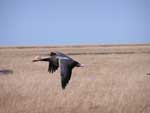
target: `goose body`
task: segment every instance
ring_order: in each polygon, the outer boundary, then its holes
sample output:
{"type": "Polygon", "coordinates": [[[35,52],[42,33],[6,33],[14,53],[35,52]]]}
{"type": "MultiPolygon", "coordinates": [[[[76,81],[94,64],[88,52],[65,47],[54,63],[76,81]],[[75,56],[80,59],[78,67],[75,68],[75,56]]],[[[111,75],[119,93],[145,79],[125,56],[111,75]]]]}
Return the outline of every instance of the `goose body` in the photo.
{"type": "Polygon", "coordinates": [[[42,58],[38,57],[33,60],[33,62],[44,61],[49,62],[48,71],[49,73],[53,73],[60,67],[61,83],[61,85],[62,89],[66,89],[65,88],[69,82],[69,81],[71,78],[72,71],[74,67],[83,67],[83,65],[82,65],[77,61],[66,55],[60,52],[51,52],[49,56],[50,57],[42,58]]]}

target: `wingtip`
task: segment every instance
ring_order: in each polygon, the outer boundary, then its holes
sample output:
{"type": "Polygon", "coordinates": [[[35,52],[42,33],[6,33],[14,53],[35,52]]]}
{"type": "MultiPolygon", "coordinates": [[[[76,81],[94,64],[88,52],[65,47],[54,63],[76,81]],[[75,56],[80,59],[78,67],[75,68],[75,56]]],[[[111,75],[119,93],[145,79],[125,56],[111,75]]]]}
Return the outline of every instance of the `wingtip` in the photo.
{"type": "Polygon", "coordinates": [[[62,87],[62,90],[65,90],[66,86],[64,85],[62,85],[61,89],[62,87]]]}
{"type": "Polygon", "coordinates": [[[62,90],[65,90],[65,87],[62,87],[62,90]]]}

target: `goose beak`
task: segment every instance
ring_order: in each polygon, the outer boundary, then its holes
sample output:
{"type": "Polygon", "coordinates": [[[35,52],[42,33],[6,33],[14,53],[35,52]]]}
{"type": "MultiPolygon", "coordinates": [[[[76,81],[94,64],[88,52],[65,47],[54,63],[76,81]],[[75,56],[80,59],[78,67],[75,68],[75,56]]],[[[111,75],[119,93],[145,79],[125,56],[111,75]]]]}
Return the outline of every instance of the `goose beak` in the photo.
{"type": "Polygon", "coordinates": [[[79,68],[80,67],[85,67],[85,65],[84,64],[80,64],[79,68]]]}
{"type": "Polygon", "coordinates": [[[85,67],[85,65],[84,64],[80,64],[76,67],[85,67]]]}
{"type": "Polygon", "coordinates": [[[45,61],[49,61],[49,57],[45,57],[37,56],[32,60],[32,62],[45,61]]]}
{"type": "Polygon", "coordinates": [[[31,61],[34,62],[40,61],[41,57],[40,56],[37,56],[31,61]]]}

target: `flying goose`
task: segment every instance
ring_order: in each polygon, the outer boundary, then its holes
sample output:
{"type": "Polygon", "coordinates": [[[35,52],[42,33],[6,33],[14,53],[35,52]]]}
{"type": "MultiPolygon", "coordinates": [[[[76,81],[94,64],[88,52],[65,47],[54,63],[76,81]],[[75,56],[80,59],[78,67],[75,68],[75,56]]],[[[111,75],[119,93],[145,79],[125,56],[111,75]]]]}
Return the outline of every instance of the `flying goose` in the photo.
{"type": "Polygon", "coordinates": [[[49,57],[44,58],[38,57],[36,57],[33,61],[33,62],[44,61],[49,62],[48,72],[50,73],[54,73],[58,68],[59,67],[60,67],[61,83],[62,89],[66,89],[65,88],[69,82],[70,78],[71,78],[72,70],[75,67],[81,67],[85,66],[81,64],[77,61],[76,61],[68,56],[60,52],[51,52],[49,56],[49,57]]]}

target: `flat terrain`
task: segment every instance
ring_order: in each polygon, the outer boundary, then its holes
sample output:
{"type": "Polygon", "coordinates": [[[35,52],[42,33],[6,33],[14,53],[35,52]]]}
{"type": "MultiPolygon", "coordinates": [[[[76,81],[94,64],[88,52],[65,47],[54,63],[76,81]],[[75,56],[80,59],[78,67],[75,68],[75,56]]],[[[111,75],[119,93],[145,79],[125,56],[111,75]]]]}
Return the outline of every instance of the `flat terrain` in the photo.
{"type": "Polygon", "coordinates": [[[109,46],[102,45],[104,46],[69,46],[47,47],[1,47],[0,50],[0,113],[150,113],[150,45],[119,45],[115,46],[107,45],[109,46]],[[82,68],[75,68],[73,71],[72,77],[68,85],[64,91],[61,88],[59,70],[56,71],[53,75],[48,73],[48,63],[43,62],[33,63],[32,61],[35,56],[40,55],[47,55],[51,51],[60,51],[69,54],[73,58],[86,65],[86,67],[82,68]]]}

